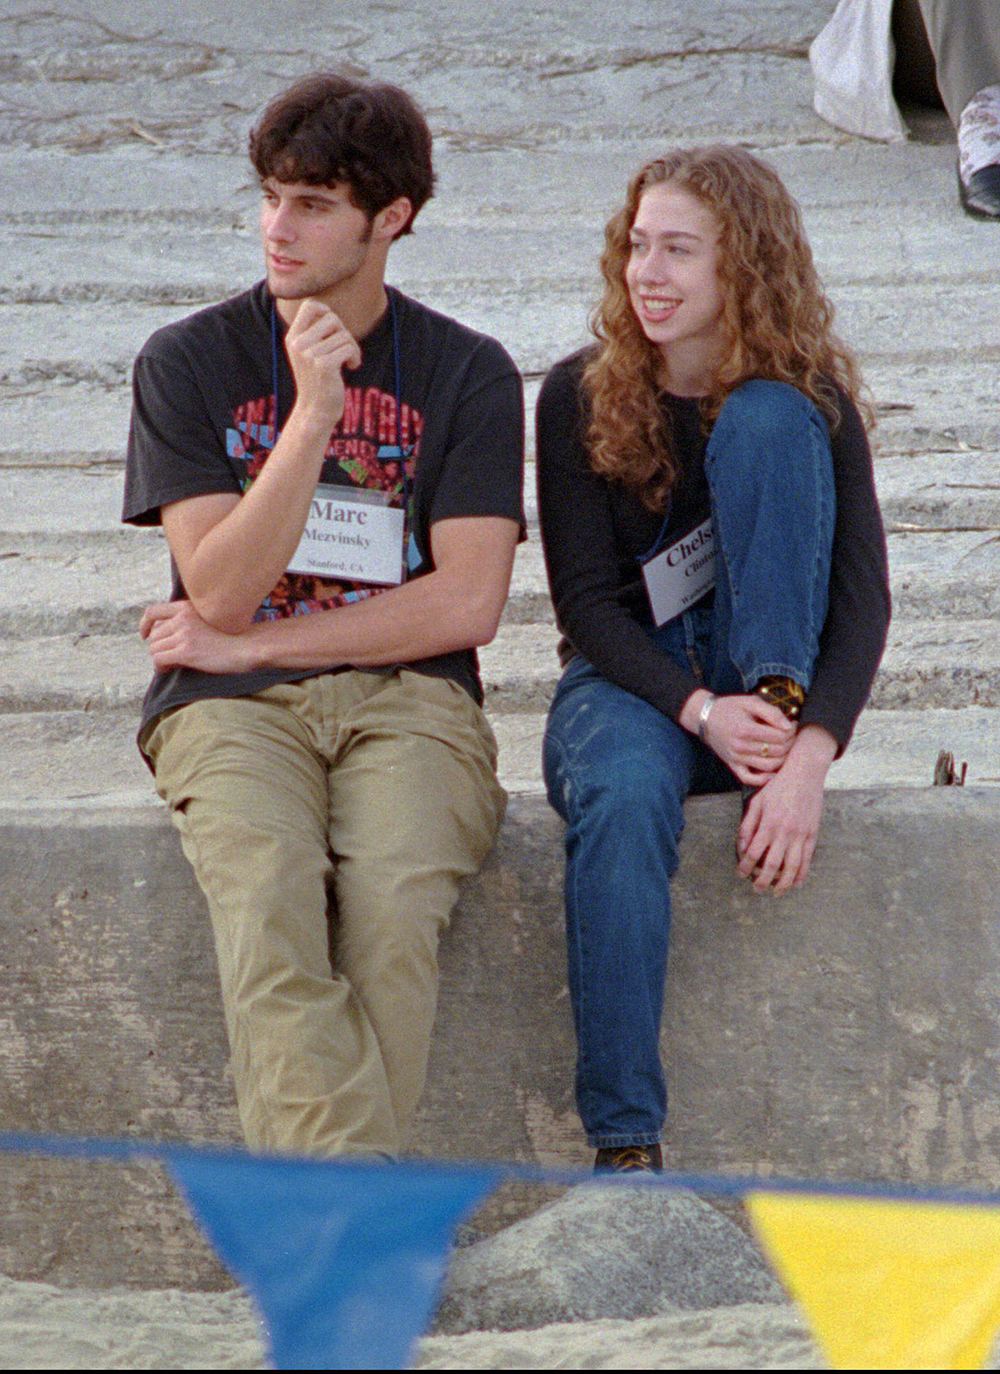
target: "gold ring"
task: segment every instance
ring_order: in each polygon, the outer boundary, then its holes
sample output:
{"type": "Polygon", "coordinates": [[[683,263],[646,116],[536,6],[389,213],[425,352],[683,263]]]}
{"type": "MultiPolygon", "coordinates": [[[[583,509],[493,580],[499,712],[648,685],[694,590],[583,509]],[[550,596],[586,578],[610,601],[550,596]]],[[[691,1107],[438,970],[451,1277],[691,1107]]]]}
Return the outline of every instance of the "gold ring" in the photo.
{"type": "Polygon", "coordinates": [[[765,743],[761,745],[761,756],[766,758],[769,757],[770,752],[769,745],[765,743]]]}

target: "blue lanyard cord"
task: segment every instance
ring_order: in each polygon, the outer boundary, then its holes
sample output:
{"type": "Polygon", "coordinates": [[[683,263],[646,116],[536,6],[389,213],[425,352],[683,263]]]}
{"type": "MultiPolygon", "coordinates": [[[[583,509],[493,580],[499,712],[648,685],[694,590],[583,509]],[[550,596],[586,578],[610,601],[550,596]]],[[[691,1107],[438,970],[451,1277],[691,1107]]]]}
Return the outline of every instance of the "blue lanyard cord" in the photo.
{"type": "Polygon", "coordinates": [[[650,548],[641,554],[637,555],[637,560],[641,565],[648,562],[661,551],[672,513],[672,502],[668,499],[667,510],[658,534],[650,548]]]}
{"type": "Polygon", "coordinates": [[[392,327],[394,371],[395,407],[396,431],[397,448],[402,462],[403,454],[401,420],[401,376],[399,336],[395,301],[391,290],[388,294],[392,327]]]}
{"type": "Polygon", "coordinates": [[[271,310],[272,373],[272,383],[274,402],[274,421],[272,431],[272,448],[276,446],[279,432],[279,379],[277,333],[277,315],[275,306],[272,299],[271,310]]]}
{"type": "MultiPolygon", "coordinates": [[[[768,1176],[675,1172],[636,1177],[634,1173],[598,1176],[568,1168],[557,1169],[516,1162],[498,1162],[493,1166],[506,1178],[535,1183],[570,1185],[582,1182],[609,1187],[663,1187],[710,1195],[740,1198],[755,1192],[798,1194],[917,1203],[1000,1208],[1000,1193],[953,1188],[870,1182],[836,1182],[768,1176]]],[[[323,1171],[364,1174],[372,1165],[360,1160],[253,1156],[240,1147],[226,1148],[178,1144],[135,1138],[100,1138],[0,1131],[0,1154],[41,1154],[67,1158],[134,1160],[155,1159],[165,1163],[210,1160],[234,1163],[254,1159],[264,1170],[273,1169],[272,1177],[306,1166],[318,1179],[323,1171]]],[[[454,1178],[481,1166],[470,1163],[425,1161],[409,1158],[393,1166],[402,1174],[424,1170],[454,1178]]]]}
{"type": "Polygon", "coordinates": [[[393,347],[396,433],[396,445],[400,466],[400,471],[403,487],[403,502],[408,527],[412,525],[412,513],[411,508],[413,496],[411,480],[407,472],[406,459],[411,455],[405,451],[402,443],[401,400],[401,371],[399,330],[394,292],[390,289],[387,293],[389,301],[392,327],[393,347]]]}

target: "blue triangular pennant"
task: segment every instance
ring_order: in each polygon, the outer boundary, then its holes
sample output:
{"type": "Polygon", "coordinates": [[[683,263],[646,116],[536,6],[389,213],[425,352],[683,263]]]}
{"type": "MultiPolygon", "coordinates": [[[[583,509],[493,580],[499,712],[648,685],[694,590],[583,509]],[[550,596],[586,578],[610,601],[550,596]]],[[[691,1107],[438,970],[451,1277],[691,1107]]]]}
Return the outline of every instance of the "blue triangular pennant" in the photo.
{"type": "Polygon", "coordinates": [[[264,1317],[273,1363],[279,1369],[400,1369],[406,1366],[414,1341],[426,1330],[433,1313],[456,1222],[502,1181],[501,1169],[316,1161],[235,1154],[221,1155],[166,1149],[163,1158],[226,1266],[250,1289],[264,1317]]]}

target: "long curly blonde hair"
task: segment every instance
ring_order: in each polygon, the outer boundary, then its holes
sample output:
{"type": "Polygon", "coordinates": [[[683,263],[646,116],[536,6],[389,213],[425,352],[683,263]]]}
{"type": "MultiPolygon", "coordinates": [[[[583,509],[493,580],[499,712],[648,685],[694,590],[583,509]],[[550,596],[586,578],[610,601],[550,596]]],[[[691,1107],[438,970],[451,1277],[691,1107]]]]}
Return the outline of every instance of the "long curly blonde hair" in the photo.
{"type": "Polygon", "coordinates": [[[662,354],[646,337],[631,304],[624,274],[630,254],[630,234],[642,195],[650,186],[670,182],[693,195],[712,211],[719,225],[718,274],[723,296],[724,352],[701,408],[706,425],[712,425],[729,393],[743,382],[755,377],[789,383],[811,398],[835,428],[840,417],[833,380],[859,405],[870,427],[875,415],[862,395],[861,377],[853,355],[832,331],[833,308],[822,290],[797,206],[774,170],[740,147],[719,145],[672,151],[644,165],[629,183],[625,205],[609,220],[600,265],[606,285],[590,324],[600,343],[582,378],[590,409],[588,444],[593,470],[633,488],[650,510],[663,510],[678,473],[668,422],[660,405],[662,354]]]}

